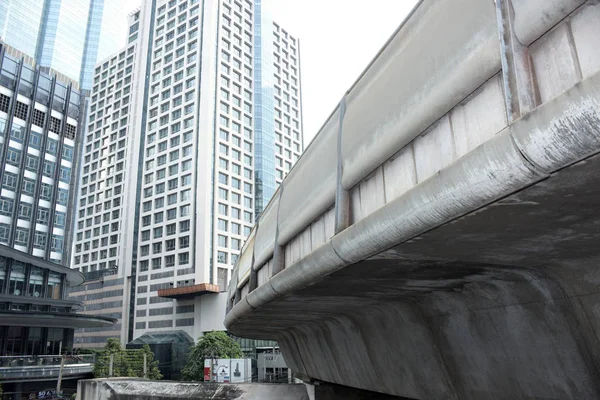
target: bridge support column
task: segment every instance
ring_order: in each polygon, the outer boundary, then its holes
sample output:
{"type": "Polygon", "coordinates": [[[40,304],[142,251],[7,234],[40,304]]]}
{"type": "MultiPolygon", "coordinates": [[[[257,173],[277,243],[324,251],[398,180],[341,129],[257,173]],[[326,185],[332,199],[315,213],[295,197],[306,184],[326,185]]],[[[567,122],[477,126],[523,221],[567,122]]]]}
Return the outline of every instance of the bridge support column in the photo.
{"type": "Polygon", "coordinates": [[[394,396],[377,392],[369,391],[331,383],[318,381],[315,381],[310,383],[305,383],[310,400],[366,400],[370,399],[385,400],[410,400],[409,398],[394,396]]]}

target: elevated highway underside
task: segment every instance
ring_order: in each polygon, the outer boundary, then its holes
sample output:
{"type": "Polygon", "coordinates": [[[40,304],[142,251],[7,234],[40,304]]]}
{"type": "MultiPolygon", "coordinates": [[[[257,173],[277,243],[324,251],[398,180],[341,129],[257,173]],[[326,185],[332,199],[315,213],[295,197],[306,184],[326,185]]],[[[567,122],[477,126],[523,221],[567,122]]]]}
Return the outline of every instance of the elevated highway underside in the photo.
{"type": "Polygon", "coordinates": [[[597,398],[600,393],[598,369],[600,322],[600,212],[600,157],[596,156],[564,169],[539,183],[364,261],[345,268],[312,285],[248,314],[234,329],[236,334],[277,340],[284,349],[287,361],[294,370],[329,381],[419,398],[597,398]]]}
{"type": "Polygon", "coordinates": [[[594,156],[558,171],[542,181],[361,262],[346,267],[309,286],[249,312],[229,328],[237,335],[274,339],[280,342],[291,369],[322,380],[414,398],[502,399],[511,398],[600,398],[599,358],[600,354],[600,212],[600,156],[594,156]]]}

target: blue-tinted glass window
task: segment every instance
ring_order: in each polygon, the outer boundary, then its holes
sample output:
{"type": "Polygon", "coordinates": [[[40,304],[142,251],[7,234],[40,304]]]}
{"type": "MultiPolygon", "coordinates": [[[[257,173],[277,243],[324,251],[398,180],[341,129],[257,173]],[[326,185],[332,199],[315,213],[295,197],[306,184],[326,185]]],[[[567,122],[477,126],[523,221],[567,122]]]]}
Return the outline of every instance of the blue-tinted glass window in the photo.
{"type": "Polygon", "coordinates": [[[63,159],[70,161],[74,160],[73,159],[74,153],[74,148],[68,145],[63,145],[63,159]]]}
{"type": "Polygon", "coordinates": [[[55,162],[50,161],[48,160],[44,160],[44,163],[43,174],[50,177],[53,177],[54,175],[55,170],[56,166],[55,162]]]}
{"type": "Polygon", "coordinates": [[[13,149],[14,148],[9,148],[7,152],[7,163],[14,165],[19,166],[21,159],[21,150],[13,149]]]}
{"type": "Polygon", "coordinates": [[[30,132],[29,141],[29,146],[35,149],[40,149],[41,145],[41,135],[36,132],[32,131],[30,132]]]}
{"type": "Polygon", "coordinates": [[[57,211],[55,214],[55,219],[54,224],[56,227],[63,228],[65,227],[66,220],[66,216],[65,213],[57,211]]]}
{"type": "Polygon", "coordinates": [[[9,172],[5,172],[3,177],[3,181],[2,186],[4,190],[4,188],[9,189],[14,191],[16,189],[18,181],[18,176],[15,174],[9,172]]]}
{"type": "Polygon", "coordinates": [[[2,197],[0,197],[0,214],[5,215],[12,216],[13,200],[13,199],[2,197]]]}
{"type": "Polygon", "coordinates": [[[21,126],[13,121],[13,124],[11,130],[11,139],[15,141],[15,142],[22,143],[25,133],[25,127],[21,126]]]}
{"type": "Polygon", "coordinates": [[[67,189],[59,188],[58,191],[58,196],[57,203],[66,206],[68,202],[68,191],[67,189]]]}
{"type": "Polygon", "coordinates": [[[53,186],[49,184],[45,183],[42,183],[41,185],[40,198],[44,200],[51,201],[52,197],[53,190],[53,186]]]}
{"type": "Polygon", "coordinates": [[[39,167],[39,157],[31,154],[27,154],[25,168],[36,173],[39,167]]]}
{"type": "Polygon", "coordinates": [[[35,187],[35,181],[31,179],[27,178],[23,178],[23,184],[22,191],[23,193],[28,195],[33,196],[35,187]]]}
{"type": "Polygon", "coordinates": [[[47,153],[54,155],[56,155],[58,150],[58,143],[56,140],[49,138],[48,137],[46,145],[46,149],[47,153]]]}
{"type": "Polygon", "coordinates": [[[28,203],[21,202],[19,206],[19,216],[18,214],[19,219],[28,220],[28,222],[31,218],[32,212],[32,205],[28,203]]]}
{"type": "Polygon", "coordinates": [[[68,183],[70,182],[71,174],[71,168],[63,166],[61,166],[60,169],[60,180],[63,182],[68,183]]]}

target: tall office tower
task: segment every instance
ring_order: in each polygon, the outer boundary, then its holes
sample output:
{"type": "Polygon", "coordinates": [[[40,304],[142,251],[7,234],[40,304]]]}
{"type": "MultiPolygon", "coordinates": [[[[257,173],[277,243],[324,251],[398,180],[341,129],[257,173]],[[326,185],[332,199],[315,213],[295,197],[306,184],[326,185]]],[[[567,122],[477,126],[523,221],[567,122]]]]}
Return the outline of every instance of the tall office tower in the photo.
{"type": "Polygon", "coordinates": [[[122,3],[118,0],[95,0],[83,1],[61,0],[2,0],[0,4],[0,39],[14,48],[31,56],[37,65],[54,69],[70,79],[78,81],[82,89],[91,89],[91,83],[94,67],[98,59],[102,59],[120,47],[125,35],[125,19],[122,15],[122,3]]]}
{"type": "Polygon", "coordinates": [[[130,334],[129,329],[130,301],[132,282],[135,272],[132,268],[134,230],[137,226],[136,221],[137,184],[139,171],[142,116],[147,115],[139,108],[144,106],[145,78],[145,60],[148,43],[138,39],[144,20],[140,14],[148,8],[132,12],[128,17],[129,34],[127,46],[99,63],[95,68],[87,129],[82,153],[77,218],[73,248],[72,266],[83,272],[87,283],[71,289],[71,298],[85,303],[84,313],[109,316],[118,319],[118,323],[112,326],[96,327],[78,330],[75,335],[75,346],[80,347],[102,347],[109,337],[117,337],[125,344],[130,334]]]}
{"type": "Polygon", "coordinates": [[[299,41],[278,25],[274,23],[274,74],[275,78],[274,87],[275,130],[276,144],[276,181],[278,186],[297,160],[303,149],[301,101],[299,50],[299,41]]]}
{"type": "MultiPolygon", "coordinates": [[[[270,19],[265,0],[153,0],[144,3],[139,13],[138,38],[120,54],[132,58],[131,82],[120,85],[119,68],[111,69],[112,57],[98,64],[93,88],[89,132],[86,137],[73,267],[98,276],[96,285],[73,294],[93,308],[103,300],[85,297],[87,293],[99,296],[106,291],[121,298],[106,298],[110,306],[123,306],[120,337],[127,342],[148,332],[182,330],[195,339],[208,330],[222,330],[226,298],[221,293],[225,289],[243,241],[249,233],[255,219],[301,152],[302,144],[299,60],[299,43],[270,19]],[[127,90],[130,104],[123,114],[122,101],[116,121],[115,94],[127,90]],[[92,187],[97,193],[100,186],[104,197],[90,196],[92,187]],[[109,162],[113,145],[117,164],[109,162]],[[107,172],[113,166],[116,176],[107,172]],[[107,110],[114,118],[107,120],[107,110]]],[[[82,345],[99,346],[116,332],[97,333],[95,340],[83,332],[80,336],[82,345]]]]}

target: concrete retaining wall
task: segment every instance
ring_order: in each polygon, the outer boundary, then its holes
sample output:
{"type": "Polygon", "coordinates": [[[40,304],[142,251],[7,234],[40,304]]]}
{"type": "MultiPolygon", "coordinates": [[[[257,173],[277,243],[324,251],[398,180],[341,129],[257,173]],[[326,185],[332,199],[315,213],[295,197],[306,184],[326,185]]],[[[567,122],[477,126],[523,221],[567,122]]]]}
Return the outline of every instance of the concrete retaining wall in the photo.
{"type": "Polygon", "coordinates": [[[78,382],[77,400],[120,400],[124,399],[133,400],[185,399],[239,400],[279,400],[283,399],[290,400],[309,400],[308,394],[304,384],[227,384],[205,383],[191,383],[113,378],[115,379],[104,379],[82,380],[78,382]]]}

